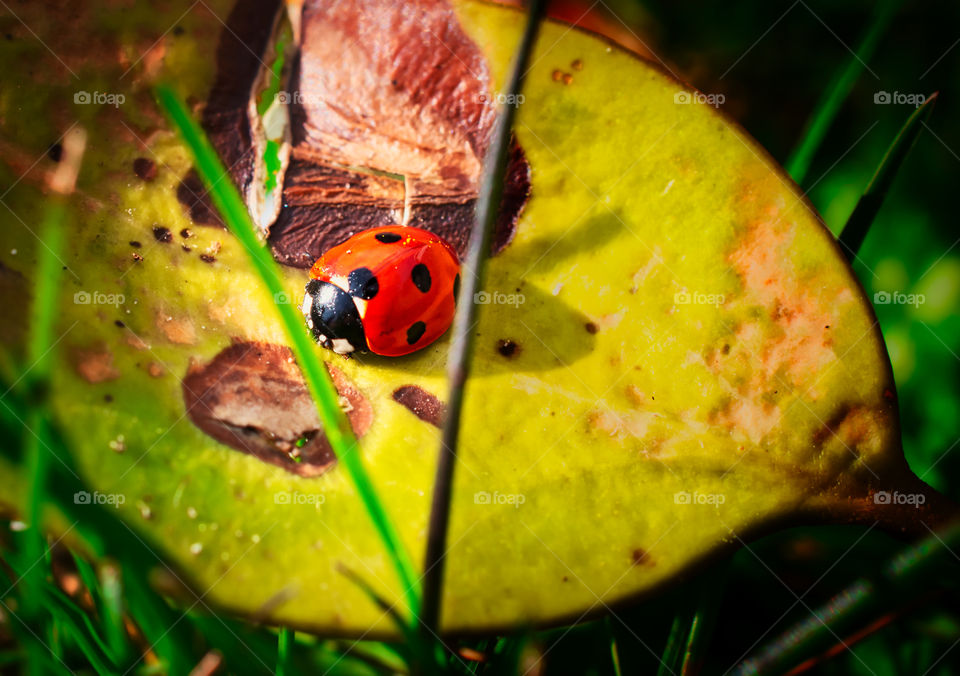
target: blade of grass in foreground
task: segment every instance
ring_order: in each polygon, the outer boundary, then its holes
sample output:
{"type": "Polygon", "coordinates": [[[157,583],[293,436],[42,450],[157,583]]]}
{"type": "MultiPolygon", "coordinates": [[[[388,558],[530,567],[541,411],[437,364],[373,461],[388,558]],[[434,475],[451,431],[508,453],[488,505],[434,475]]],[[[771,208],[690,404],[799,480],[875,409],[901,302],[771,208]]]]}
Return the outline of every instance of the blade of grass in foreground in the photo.
{"type": "MultiPolygon", "coordinates": [[[[438,634],[450,504],[465,385],[469,375],[478,305],[472,299],[482,286],[483,276],[502,195],[508,160],[512,125],[517,105],[508,104],[500,111],[492,140],[484,161],[484,174],[477,206],[476,219],[467,254],[462,266],[462,279],[453,326],[448,361],[449,395],[433,491],[424,569],[422,629],[426,636],[438,634]]],[[[546,7],[546,0],[531,0],[526,26],[512,66],[504,93],[506,101],[517,101],[535,41],[546,7]]]]}
{"type": "Polygon", "coordinates": [[[848,259],[853,260],[860,248],[903,162],[916,142],[925,122],[929,119],[939,93],[935,92],[910,116],[885,154],[874,175],[840,233],[838,239],[842,249],[848,259]]]}
{"type": "Polygon", "coordinates": [[[836,645],[839,639],[846,639],[852,635],[862,639],[872,629],[883,625],[877,621],[898,606],[912,604],[939,579],[956,579],[957,564],[954,551],[960,544],[960,522],[955,522],[937,534],[932,531],[930,536],[895,557],[875,576],[858,580],[820,607],[813,609],[806,618],[760,649],[736,667],[735,676],[751,676],[755,674],[778,674],[791,672],[793,668],[817,659],[836,645]]]}
{"type": "MultiPolygon", "coordinates": [[[[302,319],[291,304],[277,304],[277,308],[292,349],[316,405],[324,432],[339,461],[347,470],[375,527],[387,550],[404,590],[406,603],[411,614],[415,617],[419,614],[419,584],[413,564],[365,469],[351,428],[338,403],[339,397],[321,361],[315,354],[316,346],[308,335],[302,319]]],[[[193,154],[198,170],[215,204],[231,231],[245,249],[254,268],[270,295],[284,293],[278,268],[272,257],[259,239],[246,207],[223,165],[203,131],[171,88],[161,85],[156,88],[156,94],[161,106],[193,154]]]]}
{"type": "Polygon", "coordinates": [[[834,120],[843,102],[849,94],[865,65],[872,57],[879,42],[900,4],[900,0],[889,0],[880,3],[866,32],[855,53],[830,88],[826,90],[808,121],[801,136],[801,140],[786,162],[785,167],[788,173],[797,183],[802,185],[815,155],[834,120]]]}

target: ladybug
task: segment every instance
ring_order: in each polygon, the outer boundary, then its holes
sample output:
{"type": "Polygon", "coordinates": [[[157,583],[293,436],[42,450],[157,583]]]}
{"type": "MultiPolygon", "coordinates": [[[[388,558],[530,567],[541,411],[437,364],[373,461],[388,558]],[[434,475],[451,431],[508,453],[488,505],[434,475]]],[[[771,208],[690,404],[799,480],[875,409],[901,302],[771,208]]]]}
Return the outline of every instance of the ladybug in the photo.
{"type": "Polygon", "coordinates": [[[340,355],[369,351],[382,356],[403,356],[427,346],[444,334],[452,322],[460,280],[460,264],[455,250],[439,236],[419,228],[395,225],[364,230],[323,254],[312,267],[301,309],[316,341],[340,355]]]}

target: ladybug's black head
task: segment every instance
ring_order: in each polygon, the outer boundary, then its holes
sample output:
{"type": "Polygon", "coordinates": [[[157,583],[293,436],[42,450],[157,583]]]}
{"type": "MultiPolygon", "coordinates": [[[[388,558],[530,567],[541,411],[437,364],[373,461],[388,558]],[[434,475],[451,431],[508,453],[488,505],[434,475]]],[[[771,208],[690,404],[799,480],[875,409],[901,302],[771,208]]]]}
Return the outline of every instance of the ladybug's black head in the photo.
{"type": "Polygon", "coordinates": [[[355,351],[366,352],[367,346],[362,322],[352,297],[344,291],[333,284],[312,278],[306,286],[306,294],[301,308],[314,337],[319,344],[340,354],[349,354],[355,351]]]}

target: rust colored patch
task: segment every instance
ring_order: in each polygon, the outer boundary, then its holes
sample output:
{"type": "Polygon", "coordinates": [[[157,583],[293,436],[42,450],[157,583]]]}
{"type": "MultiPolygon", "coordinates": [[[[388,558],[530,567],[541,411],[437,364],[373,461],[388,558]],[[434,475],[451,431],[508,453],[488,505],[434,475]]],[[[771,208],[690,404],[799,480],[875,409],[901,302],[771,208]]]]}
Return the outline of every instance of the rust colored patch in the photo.
{"type": "Polygon", "coordinates": [[[194,344],[196,341],[196,334],[193,322],[188,318],[177,318],[159,312],[156,316],[156,325],[168,340],[177,344],[194,344]]]}
{"type": "Polygon", "coordinates": [[[73,356],[74,365],[77,372],[83,379],[90,383],[98,383],[116,379],[122,374],[113,366],[113,354],[104,347],[88,349],[78,349],[74,351],[73,356]]]}
{"type": "Polygon", "coordinates": [[[446,412],[446,405],[434,395],[415,385],[406,385],[398,388],[394,391],[392,396],[394,400],[408,409],[420,419],[439,428],[442,427],[446,412]]]}
{"type": "MultiPolygon", "coordinates": [[[[191,366],[183,382],[183,393],[187,414],[200,429],[222,443],[300,476],[308,477],[320,475],[334,464],[335,456],[321,428],[316,409],[289,348],[280,345],[256,342],[237,342],[224,349],[208,364],[191,366]]],[[[372,408],[364,396],[338,369],[328,366],[332,380],[341,397],[341,403],[356,435],[360,438],[369,430],[373,416],[372,408]]]]}

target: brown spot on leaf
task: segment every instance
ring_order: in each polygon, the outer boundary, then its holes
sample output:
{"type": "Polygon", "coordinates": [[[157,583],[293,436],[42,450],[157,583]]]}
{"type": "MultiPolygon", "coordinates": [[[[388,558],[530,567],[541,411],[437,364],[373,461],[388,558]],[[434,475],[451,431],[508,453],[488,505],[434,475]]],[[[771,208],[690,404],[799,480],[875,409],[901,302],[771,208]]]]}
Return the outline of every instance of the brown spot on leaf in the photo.
{"type": "Polygon", "coordinates": [[[135,174],[141,179],[148,182],[152,181],[156,178],[157,172],[156,163],[151,159],[143,157],[137,157],[133,163],[133,169],[135,174]]]}
{"type": "Polygon", "coordinates": [[[502,339],[497,342],[497,350],[503,357],[511,358],[518,354],[521,348],[519,344],[512,340],[506,339],[502,339]]]}
{"type": "Polygon", "coordinates": [[[223,223],[209,196],[207,191],[195,169],[190,169],[180,182],[176,193],[178,201],[182,204],[191,220],[196,224],[220,227],[224,227],[223,223]]]}
{"type": "Polygon", "coordinates": [[[73,360],[76,371],[83,379],[90,383],[100,383],[118,378],[122,374],[113,366],[113,354],[103,346],[87,349],[78,349],[73,352],[73,360]]]}
{"type": "Polygon", "coordinates": [[[585,327],[586,331],[591,334],[598,334],[599,328],[597,324],[593,322],[586,322],[585,327]]]}
{"type": "Polygon", "coordinates": [[[415,415],[422,420],[437,427],[442,427],[446,412],[446,405],[434,395],[415,385],[407,385],[397,388],[393,393],[393,399],[408,409],[415,415]]]}
{"type": "Polygon", "coordinates": [[[168,243],[172,241],[172,234],[168,228],[161,226],[153,226],[152,231],[154,238],[159,242],[164,243],[168,243]]]}
{"type": "MultiPolygon", "coordinates": [[[[187,412],[193,422],[208,435],[229,446],[301,476],[316,476],[327,470],[335,461],[334,454],[322,432],[315,406],[289,348],[274,344],[254,342],[238,342],[222,350],[208,365],[193,364],[183,382],[183,394],[187,412]]],[[[341,397],[341,403],[357,437],[363,436],[372,424],[373,411],[368,401],[338,368],[328,367],[332,380],[341,397]]]]}
{"type": "Polygon", "coordinates": [[[631,554],[632,565],[637,566],[641,565],[646,566],[653,566],[655,563],[649,553],[644,548],[635,548],[631,554]]]}

